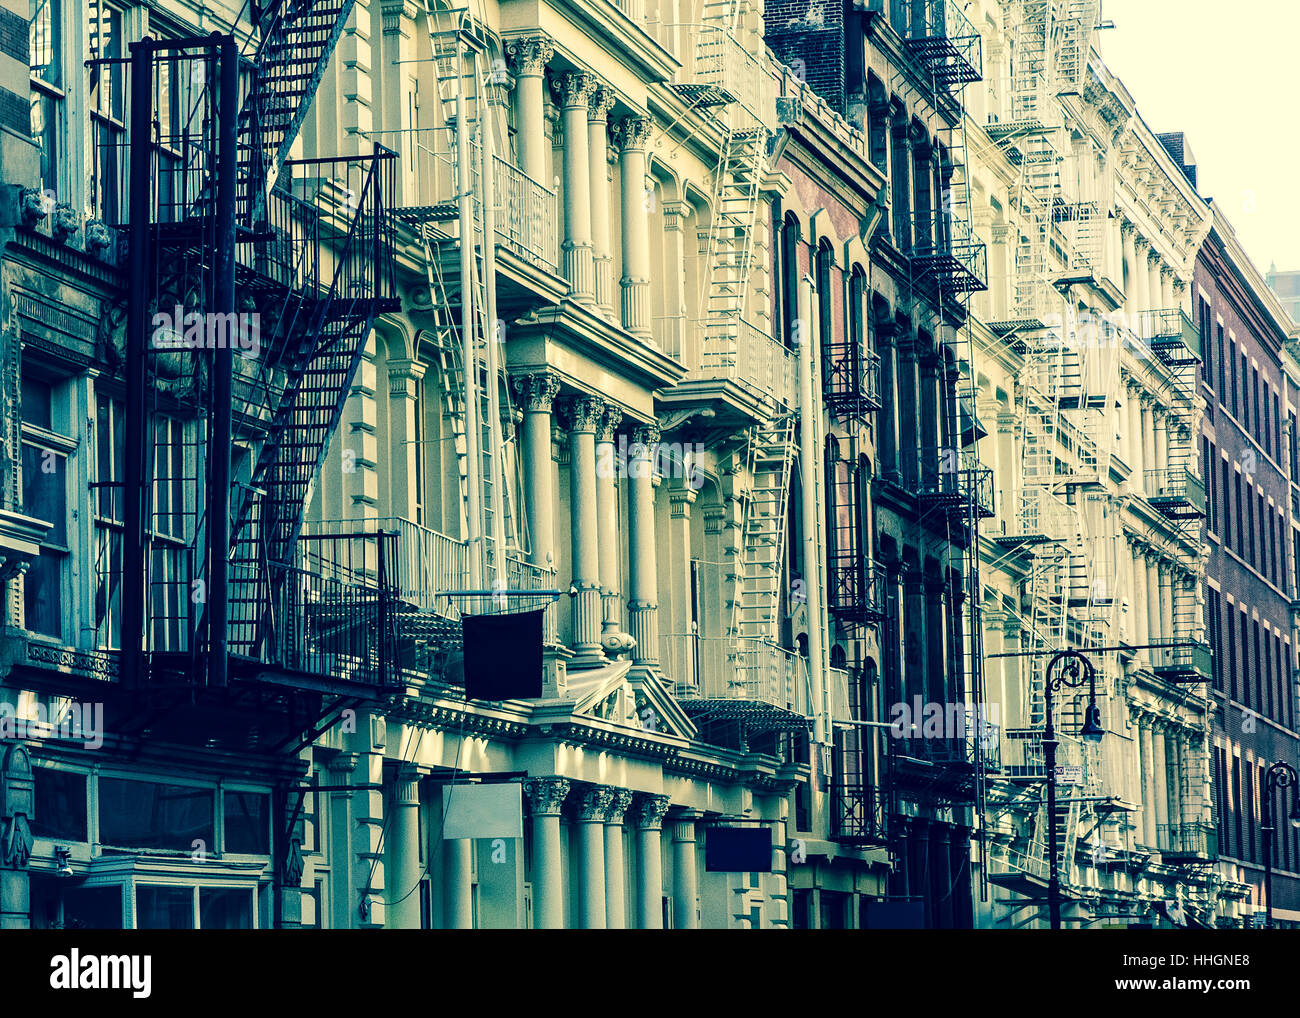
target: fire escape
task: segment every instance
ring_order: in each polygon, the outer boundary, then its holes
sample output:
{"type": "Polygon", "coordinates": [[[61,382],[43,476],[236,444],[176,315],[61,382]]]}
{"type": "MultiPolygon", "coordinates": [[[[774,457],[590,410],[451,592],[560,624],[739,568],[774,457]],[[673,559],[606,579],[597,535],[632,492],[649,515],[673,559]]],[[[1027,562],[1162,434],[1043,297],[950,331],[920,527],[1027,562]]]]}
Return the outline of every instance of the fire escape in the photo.
{"type": "MultiPolygon", "coordinates": [[[[986,724],[983,664],[979,546],[979,522],[993,515],[992,471],[981,465],[976,450],[974,342],[969,318],[972,295],[987,289],[987,250],[974,231],[966,124],[966,86],[983,79],[982,40],[974,27],[952,0],[894,1],[890,19],[911,58],[911,67],[899,67],[891,89],[934,111],[936,125],[929,158],[914,158],[911,173],[918,174],[912,218],[895,222],[908,273],[905,297],[937,324],[933,371],[937,381],[937,405],[919,407],[927,420],[933,410],[939,422],[934,436],[920,435],[917,462],[904,464],[904,481],[916,494],[920,525],[945,534],[948,555],[942,571],[951,623],[946,642],[953,648],[944,666],[952,684],[950,698],[964,707],[968,721],[963,735],[946,739],[901,739],[891,757],[892,783],[897,780],[942,804],[971,806],[982,817],[986,773],[998,767],[998,748],[986,724]],[[960,590],[945,581],[951,572],[960,575],[960,590]]],[[[984,837],[981,824],[973,833],[983,859],[984,837]]]]}
{"type": "Polygon", "coordinates": [[[377,314],[397,308],[389,216],[394,158],[382,148],[335,158],[288,158],[351,9],[351,2],[277,2],[251,8],[252,35],[243,55],[231,35],[134,43],[129,60],[92,62],[92,77],[124,72],[131,107],[125,140],[101,136],[99,158],[119,164],[127,215],[108,221],[130,234],[123,481],[99,485],[120,491],[123,509],[122,563],[100,562],[122,576],[121,670],[127,687],[143,689],[154,710],[134,727],[145,729],[195,703],[217,707],[190,714],[190,735],[209,744],[254,737],[230,718],[239,711],[260,713],[263,735],[276,727],[287,746],[343,704],[375,698],[394,679],[395,634],[391,614],[397,569],[385,534],[304,535],[302,518],[377,314]],[[175,305],[226,328],[224,340],[181,350],[151,334],[151,314],[175,305]],[[232,321],[257,324],[257,346],[241,352],[232,321]],[[159,534],[184,535],[184,547],[165,558],[158,550],[159,534]],[[191,438],[179,442],[167,423],[176,415],[191,420],[191,438]]]}

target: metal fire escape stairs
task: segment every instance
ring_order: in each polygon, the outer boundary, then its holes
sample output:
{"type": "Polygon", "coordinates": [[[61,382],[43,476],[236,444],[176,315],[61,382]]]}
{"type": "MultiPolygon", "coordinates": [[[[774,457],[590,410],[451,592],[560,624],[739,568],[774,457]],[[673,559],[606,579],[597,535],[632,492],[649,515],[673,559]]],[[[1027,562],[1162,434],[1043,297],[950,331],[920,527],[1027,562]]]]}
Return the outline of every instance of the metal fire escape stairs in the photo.
{"type": "Polygon", "coordinates": [[[505,475],[504,451],[515,439],[508,385],[503,387],[504,359],[495,307],[495,237],[488,237],[498,195],[489,168],[502,141],[491,113],[494,95],[501,87],[491,69],[490,42],[482,17],[470,7],[450,7],[424,0],[437,86],[437,106],[446,150],[436,155],[448,167],[449,194],[435,194],[433,204],[406,206],[393,214],[420,238],[435,325],[432,332],[445,418],[449,425],[457,458],[464,527],[470,546],[470,575],[466,578],[470,589],[506,589],[509,551],[518,547],[517,513],[505,475]]]}
{"type": "MultiPolygon", "coordinates": [[[[927,483],[921,495],[922,512],[943,512],[949,528],[949,542],[961,545],[961,669],[965,688],[956,692],[981,720],[988,718],[985,692],[979,521],[992,515],[992,473],[980,463],[973,434],[969,441],[963,436],[963,407],[973,418],[977,402],[974,337],[970,321],[972,295],[988,288],[987,251],[974,229],[966,114],[965,86],[983,79],[982,39],[952,0],[928,0],[922,3],[896,5],[893,21],[928,86],[921,99],[935,111],[939,128],[935,139],[940,155],[937,195],[934,209],[921,208],[914,214],[914,237],[909,254],[908,300],[933,302],[935,317],[943,324],[953,315],[957,325],[938,329],[960,374],[948,431],[958,448],[941,453],[937,486],[927,483]]],[[[971,804],[979,821],[973,835],[979,858],[982,900],[987,900],[986,776],[996,763],[979,724],[967,736],[964,765],[970,768],[970,779],[954,783],[949,798],[971,804]]],[[[913,89],[901,68],[895,75],[891,88],[907,93],[913,89]]],[[[921,477],[929,473],[922,464],[921,477]]]]}

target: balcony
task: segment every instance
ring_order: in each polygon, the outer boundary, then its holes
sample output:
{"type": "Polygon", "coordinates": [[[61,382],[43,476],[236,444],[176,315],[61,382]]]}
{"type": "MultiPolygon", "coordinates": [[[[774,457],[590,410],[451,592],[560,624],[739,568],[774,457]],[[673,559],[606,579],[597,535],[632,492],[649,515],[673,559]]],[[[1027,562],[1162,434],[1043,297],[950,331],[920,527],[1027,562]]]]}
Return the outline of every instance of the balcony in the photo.
{"type": "Polygon", "coordinates": [[[969,718],[962,714],[964,725],[962,730],[949,733],[942,737],[890,738],[890,750],[896,758],[923,761],[930,764],[952,767],[980,767],[986,772],[996,772],[1002,769],[1001,756],[1002,729],[1000,725],[978,719],[971,711],[969,718]]]}
{"type": "Polygon", "coordinates": [[[712,391],[715,383],[723,383],[733,400],[748,406],[750,412],[760,412],[765,416],[794,406],[797,401],[797,361],[794,353],[762,328],[739,318],[729,318],[715,328],[704,330],[702,322],[677,316],[668,316],[655,321],[656,331],[666,342],[662,349],[688,369],[682,381],[674,390],[665,392],[665,398],[670,400],[677,396],[696,400],[726,393],[712,391]]]}
{"type": "Polygon", "coordinates": [[[912,214],[912,245],[909,252],[914,275],[919,277],[932,276],[946,296],[983,291],[988,288],[987,249],[973,233],[968,223],[946,212],[918,212],[912,214]]]}
{"type": "Polygon", "coordinates": [[[1181,824],[1156,825],[1157,845],[1164,863],[1171,865],[1183,865],[1215,862],[1219,855],[1218,833],[1212,824],[1203,821],[1181,824]]]}
{"type": "Polygon", "coordinates": [[[856,549],[846,556],[828,555],[828,584],[827,609],[837,621],[846,626],[877,624],[885,616],[886,574],[884,568],[862,561],[856,549]]]}
{"type": "Polygon", "coordinates": [[[1137,332],[1161,361],[1170,367],[1201,363],[1201,335],[1192,321],[1180,307],[1143,312],[1138,315],[1137,332]]]}
{"type": "Polygon", "coordinates": [[[925,507],[944,509],[955,520],[969,519],[972,513],[980,518],[994,517],[994,493],[992,470],[981,465],[970,451],[930,446],[919,448],[916,494],[925,507]]]}
{"type": "Polygon", "coordinates": [[[745,114],[750,123],[732,125],[738,127],[755,125],[771,129],[775,124],[775,91],[772,78],[764,62],[741,43],[734,33],[714,24],[678,24],[667,26],[669,37],[683,39],[682,68],[672,88],[693,108],[712,108],[733,106],[745,114]]]}
{"type": "MultiPolygon", "coordinates": [[[[1009,729],[1003,733],[1000,758],[1002,774],[1009,780],[1021,782],[1038,782],[1046,780],[1045,752],[1042,745],[1043,732],[1041,728],[1009,729]]],[[[1081,784],[1083,760],[1082,745],[1078,739],[1058,732],[1057,766],[1059,779],[1081,784]],[[1080,781],[1073,781],[1077,773],[1080,781]]]]}
{"type": "Polygon", "coordinates": [[[865,350],[860,340],[853,338],[846,342],[831,343],[823,346],[823,399],[832,416],[861,420],[870,412],[881,409],[882,405],[878,388],[880,356],[865,350]]]}
{"type": "Polygon", "coordinates": [[[737,720],[752,730],[806,730],[810,727],[809,680],[806,660],[793,651],[765,641],[677,634],[661,636],[661,655],[666,672],[675,680],[676,695],[690,713],[707,715],[710,720],[737,720]]]}
{"type": "Polygon", "coordinates": [[[1205,517],[1207,504],[1204,482],[1185,467],[1145,471],[1144,478],[1146,497],[1152,507],[1169,519],[1181,521],[1201,519],[1205,517]]]}
{"type": "Polygon", "coordinates": [[[1211,681],[1213,658],[1211,648],[1207,645],[1184,641],[1149,649],[1153,672],[1164,681],[1179,684],[1196,684],[1211,681]]]}
{"type": "MultiPolygon", "coordinates": [[[[418,228],[432,224],[445,237],[458,227],[458,169],[453,133],[446,128],[414,128],[405,130],[372,132],[370,136],[399,151],[399,186],[395,217],[418,228]]],[[[493,155],[493,185],[496,244],[530,264],[552,275],[559,275],[559,211],[556,193],[504,158],[493,155]]],[[[480,181],[482,161],[478,144],[472,144],[471,186],[476,196],[481,195],[480,181]]]]}
{"type": "Polygon", "coordinates": [[[860,846],[887,844],[888,802],[884,790],[875,786],[858,783],[837,783],[832,784],[830,791],[831,840],[844,844],[860,846]]]}
{"type": "Polygon", "coordinates": [[[932,75],[937,87],[950,90],[982,79],[982,43],[980,35],[953,0],[891,0],[890,22],[904,39],[910,54],[932,75]]]}

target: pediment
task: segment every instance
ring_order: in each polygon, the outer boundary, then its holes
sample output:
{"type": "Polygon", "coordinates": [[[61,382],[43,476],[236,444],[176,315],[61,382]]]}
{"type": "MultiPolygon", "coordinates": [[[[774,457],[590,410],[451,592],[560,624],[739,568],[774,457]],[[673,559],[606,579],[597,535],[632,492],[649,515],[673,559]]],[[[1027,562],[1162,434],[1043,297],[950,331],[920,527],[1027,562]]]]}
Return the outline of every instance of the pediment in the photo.
{"type": "Polygon", "coordinates": [[[572,712],[574,716],[588,716],[643,731],[689,739],[695,738],[699,733],[689,717],[662,684],[657,673],[624,660],[596,668],[568,672],[566,693],[577,702],[572,712]]]}

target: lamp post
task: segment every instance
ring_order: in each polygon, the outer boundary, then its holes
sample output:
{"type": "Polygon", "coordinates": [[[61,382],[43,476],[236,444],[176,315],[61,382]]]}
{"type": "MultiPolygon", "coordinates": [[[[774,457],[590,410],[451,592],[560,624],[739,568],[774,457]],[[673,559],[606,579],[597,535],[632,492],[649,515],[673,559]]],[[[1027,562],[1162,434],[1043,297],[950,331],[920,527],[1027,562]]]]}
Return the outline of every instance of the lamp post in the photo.
{"type": "MultiPolygon", "coordinates": [[[[1266,785],[1263,806],[1262,826],[1265,873],[1266,928],[1273,928],[1273,902],[1271,889],[1275,826],[1273,822],[1273,808],[1276,790],[1300,786],[1300,777],[1294,767],[1282,761],[1278,761],[1270,766],[1266,774],[1266,785]]],[[[1292,807],[1288,816],[1293,826],[1300,828],[1300,789],[1292,792],[1292,807]]]]}
{"type": "Polygon", "coordinates": [[[1050,660],[1046,669],[1044,687],[1046,720],[1042,743],[1044,749],[1048,786],[1048,833],[1049,875],[1048,896],[1050,927],[1055,930],[1061,929],[1060,900],[1060,887],[1056,839],[1057,831],[1056,804],[1056,751],[1059,744],[1056,738],[1053,720],[1053,691],[1062,688],[1080,688],[1086,680],[1089,692],[1089,700],[1079,735],[1086,739],[1099,741],[1104,734],[1095,692],[1095,671],[1090,659],[1074,649],[1057,652],[1050,660]]]}

